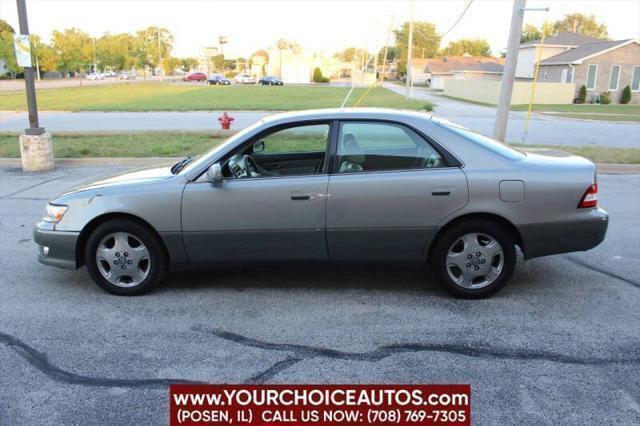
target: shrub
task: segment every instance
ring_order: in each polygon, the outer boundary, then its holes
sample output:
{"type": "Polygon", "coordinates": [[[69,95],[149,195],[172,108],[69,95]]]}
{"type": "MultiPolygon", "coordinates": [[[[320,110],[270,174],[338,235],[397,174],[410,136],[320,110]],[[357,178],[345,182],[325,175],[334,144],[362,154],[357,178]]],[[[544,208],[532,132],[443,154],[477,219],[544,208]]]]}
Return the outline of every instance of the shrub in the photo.
{"type": "Polygon", "coordinates": [[[324,78],[320,69],[321,68],[316,67],[314,70],[312,78],[312,81],[318,83],[327,82],[323,80],[326,78],[324,78]]]}
{"type": "Polygon", "coordinates": [[[622,93],[620,101],[621,104],[627,104],[630,102],[631,98],[631,90],[629,85],[626,85],[623,90],[622,93]]]}
{"type": "Polygon", "coordinates": [[[602,92],[600,95],[600,104],[605,105],[610,104],[611,102],[611,92],[607,91],[608,92],[602,92]]]}
{"type": "Polygon", "coordinates": [[[578,103],[582,104],[586,102],[587,94],[586,86],[584,85],[582,85],[579,90],[579,94],[578,96],[577,103],[578,103]]]}
{"type": "Polygon", "coordinates": [[[225,73],[225,77],[229,79],[231,79],[235,77],[238,73],[235,71],[229,71],[225,73]]]}

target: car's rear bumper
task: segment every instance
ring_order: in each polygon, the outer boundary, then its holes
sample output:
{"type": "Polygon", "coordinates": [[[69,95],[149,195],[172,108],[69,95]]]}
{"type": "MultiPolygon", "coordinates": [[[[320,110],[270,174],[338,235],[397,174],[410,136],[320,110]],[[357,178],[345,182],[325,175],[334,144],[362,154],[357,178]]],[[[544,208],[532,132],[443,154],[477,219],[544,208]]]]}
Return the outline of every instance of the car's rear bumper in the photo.
{"type": "Polygon", "coordinates": [[[76,244],[80,233],[76,232],[56,231],[51,223],[41,221],[36,224],[33,231],[34,240],[38,245],[38,259],[40,263],[67,269],[77,269],[76,258],[76,244]]]}
{"type": "Polygon", "coordinates": [[[584,213],[583,217],[575,221],[522,225],[518,227],[523,241],[525,260],[555,254],[589,250],[597,246],[604,240],[608,225],[608,214],[603,208],[597,208],[584,213]]]}

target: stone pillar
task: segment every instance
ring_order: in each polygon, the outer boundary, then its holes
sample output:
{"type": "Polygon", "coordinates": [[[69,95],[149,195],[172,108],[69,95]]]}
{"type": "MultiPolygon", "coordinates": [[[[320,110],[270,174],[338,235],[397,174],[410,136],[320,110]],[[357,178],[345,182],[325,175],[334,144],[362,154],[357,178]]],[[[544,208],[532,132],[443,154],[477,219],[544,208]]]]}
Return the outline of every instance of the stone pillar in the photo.
{"type": "Polygon", "coordinates": [[[54,163],[52,139],[51,134],[47,132],[40,135],[30,135],[22,134],[19,138],[23,171],[28,172],[49,170],[54,168],[54,163]]]}

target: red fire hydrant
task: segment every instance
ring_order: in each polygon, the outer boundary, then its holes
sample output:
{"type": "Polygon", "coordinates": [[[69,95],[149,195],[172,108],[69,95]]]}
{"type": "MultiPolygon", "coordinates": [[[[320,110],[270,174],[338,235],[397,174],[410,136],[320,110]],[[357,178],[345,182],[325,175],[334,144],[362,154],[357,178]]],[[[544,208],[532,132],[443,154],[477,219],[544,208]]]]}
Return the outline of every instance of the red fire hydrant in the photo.
{"type": "Polygon", "coordinates": [[[234,120],[234,118],[230,116],[229,116],[227,112],[223,112],[223,113],[218,119],[223,130],[229,130],[231,125],[234,120]]]}

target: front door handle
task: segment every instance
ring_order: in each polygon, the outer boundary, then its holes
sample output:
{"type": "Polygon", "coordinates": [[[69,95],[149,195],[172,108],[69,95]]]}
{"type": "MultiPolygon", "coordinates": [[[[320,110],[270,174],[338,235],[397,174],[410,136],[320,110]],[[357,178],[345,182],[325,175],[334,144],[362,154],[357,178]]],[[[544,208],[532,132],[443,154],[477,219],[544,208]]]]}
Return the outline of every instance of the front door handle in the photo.
{"type": "Polygon", "coordinates": [[[291,200],[298,201],[310,200],[312,198],[310,194],[306,193],[297,192],[293,192],[290,194],[291,200]]]}

